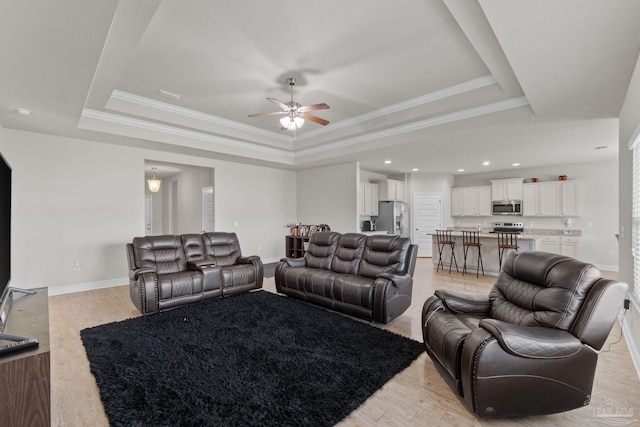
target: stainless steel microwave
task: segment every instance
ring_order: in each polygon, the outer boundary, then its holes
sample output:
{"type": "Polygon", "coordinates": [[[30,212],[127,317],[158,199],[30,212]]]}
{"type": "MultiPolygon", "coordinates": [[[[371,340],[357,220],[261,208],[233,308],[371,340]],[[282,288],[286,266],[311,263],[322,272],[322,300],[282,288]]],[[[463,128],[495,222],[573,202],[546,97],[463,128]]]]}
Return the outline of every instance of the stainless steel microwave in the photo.
{"type": "Polygon", "coordinates": [[[499,202],[492,202],[492,215],[522,215],[522,201],[503,201],[499,202]]]}

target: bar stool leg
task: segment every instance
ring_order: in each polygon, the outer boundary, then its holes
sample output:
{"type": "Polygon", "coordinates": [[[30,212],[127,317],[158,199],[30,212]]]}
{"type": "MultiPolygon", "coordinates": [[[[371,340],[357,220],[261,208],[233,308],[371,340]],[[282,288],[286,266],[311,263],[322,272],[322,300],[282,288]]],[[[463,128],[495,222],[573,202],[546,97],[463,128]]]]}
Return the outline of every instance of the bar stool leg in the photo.
{"type": "Polygon", "coordinates": [[[440,266],[444,267],[442,262],[442,258],[444,245],[438,243],[439,259],[437,265],[437,273],[439,270],[440,266]]]}
{"type": "Polygon", "coordinates": [[[476,272],[476,277],[479,277],[479,273],[480,267],[482,268],[482,272],[483,276],[485,275],[484,271],[483,262],[481,254],[481,246],[477,246],[478,250],[478,254],[476,272]]]}
{"type": "Polygon", "coordinates": [[[456,271],[459,272],[459,271],[456,258],[455,255],[454,248],[454,244],[451,244],[450,246],[451,250],[451,254],[449,266],[449,273],[451,273],[452,263],[454,263],[455,263],[456,267],[456,271]],[[453,259],[453,262],[452,261],[453,259]]]}
{"type": "Polygon", "coordinates": [[[468,245],[464,245],[463,250],[464,256],[463,273],[463,277],[466,273],[467,269],[467,256],[469,248],[469,246],[468,245]]]}

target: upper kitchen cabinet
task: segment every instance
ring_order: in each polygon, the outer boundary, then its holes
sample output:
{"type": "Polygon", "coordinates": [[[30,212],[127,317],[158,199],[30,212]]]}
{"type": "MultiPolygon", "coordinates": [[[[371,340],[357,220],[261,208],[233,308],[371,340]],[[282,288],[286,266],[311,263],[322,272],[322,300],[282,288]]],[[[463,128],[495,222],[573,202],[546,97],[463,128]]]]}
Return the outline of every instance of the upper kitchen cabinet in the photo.
{"type": "Polygon", "coordinates": [[[561,188],[562,206],[562,215],[568,217],[576,217],[580,216],[580,181],[560,181],[561,188]]]}
{"type": "Polygon", "coordinates": [[[479,186],[477,187],[464,187],[452,188],[451,197],[452,202],[451,211],[451,216],[491,216],[491,186],[479,186]]]}
{"type": "Polygon", "coordinates": [[[405,183],[402,181],[389,179],[378,182],[379,190],[379,201],[405,201],[405,183]]]}
{"type": "Polygon", "coordinates": [[[360,183],[360,190],[359,194],[358,207],[359,215],[368,216],[378,216],[378,199],[379,189],[377,184],[369,183],[360,183]]]}
{"type": "Polygon", "coordinates": [[[523,178],[515,178],[511,179],[491,180],[491,201],[502,201],[523,200],[523,178]]]}
{"type": "Polygon", "coordinates": [[[580,202],[579,197],[580,189],[580,185],[579,181],[556,181],[551,182],[544,182],[523,184],[523,216],[564,217],[574,217],[580,215],[580,202]]]}

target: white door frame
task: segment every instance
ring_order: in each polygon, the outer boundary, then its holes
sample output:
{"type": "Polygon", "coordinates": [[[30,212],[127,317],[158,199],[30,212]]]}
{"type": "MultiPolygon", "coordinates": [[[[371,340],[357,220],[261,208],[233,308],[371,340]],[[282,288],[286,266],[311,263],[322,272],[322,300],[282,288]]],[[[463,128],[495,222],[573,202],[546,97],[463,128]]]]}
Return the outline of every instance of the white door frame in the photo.
{"type": "Polygon", "coordinates": [[[151,195],[145,195],[145,235],[153,235],[153,199],[151,195]]]}

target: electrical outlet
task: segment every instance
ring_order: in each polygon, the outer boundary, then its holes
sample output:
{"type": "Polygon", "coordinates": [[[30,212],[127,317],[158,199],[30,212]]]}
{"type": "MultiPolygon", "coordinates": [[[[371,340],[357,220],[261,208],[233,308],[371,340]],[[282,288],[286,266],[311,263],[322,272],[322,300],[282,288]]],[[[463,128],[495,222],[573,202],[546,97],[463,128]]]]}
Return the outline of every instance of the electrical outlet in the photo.
{"type": "Polygon", "coordinates": [[[624,308],[625,310],[629,310],[630,308],[630,301],[629,299],[625,299],[624,302],[624,308]]]}

